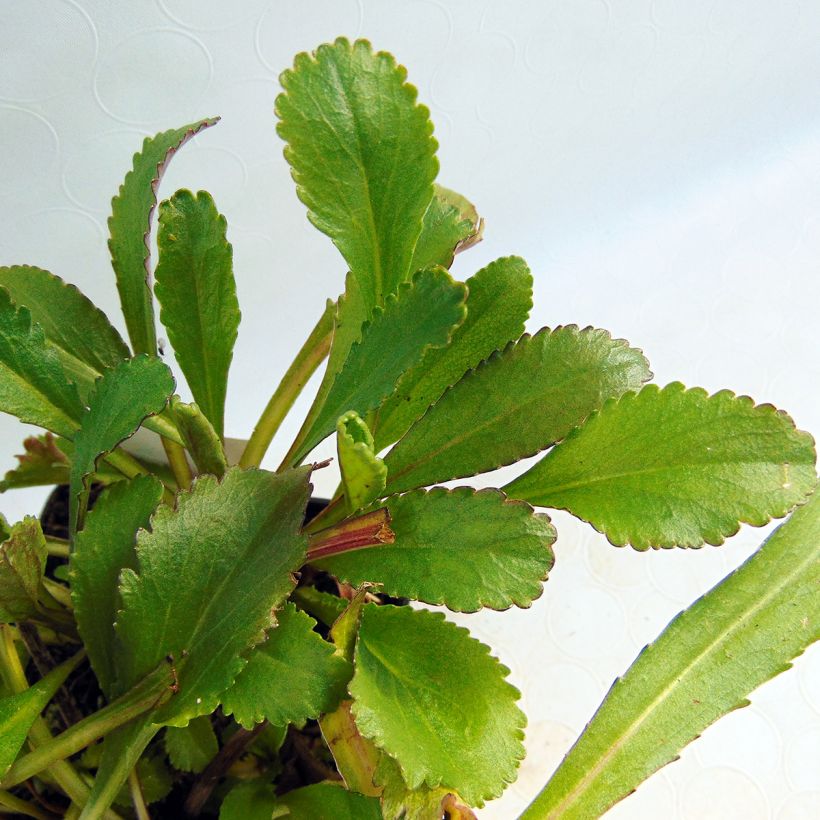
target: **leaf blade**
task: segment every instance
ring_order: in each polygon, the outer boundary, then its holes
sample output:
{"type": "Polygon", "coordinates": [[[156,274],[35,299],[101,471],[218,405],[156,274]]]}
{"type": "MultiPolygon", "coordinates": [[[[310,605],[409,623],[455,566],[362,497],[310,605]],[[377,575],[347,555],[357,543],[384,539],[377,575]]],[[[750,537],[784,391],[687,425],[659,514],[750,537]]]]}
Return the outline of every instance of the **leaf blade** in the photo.
{"type": "Polygon", "coordinates": [[[46,542],[39,522],[35,517],[28,516],[12,526],[8,537],[0,546],[0,623],[18,622],[37,615],[40,609],[39,601],[47,554],[46,542]]]}
{"type": "Polygon", "coordinates": [[[193,719],[186,727],[166,727],[164,737],[164,743],[165,749],[173,766],[177,769],[183,771],[197,773],[201,772],[218,752],[219,748],[218,741],[213,729],[209,715],[204,715],[193,719]]]}
{"type": "Polygon", "coordinates": [[[354,410],[341,416],[337,423],[337,451],[347,507],[350,513],[362,508],[381,496],[386,484],[387,470],[382,460],[375,455],[373,438],[366,424],[354,410]]]}

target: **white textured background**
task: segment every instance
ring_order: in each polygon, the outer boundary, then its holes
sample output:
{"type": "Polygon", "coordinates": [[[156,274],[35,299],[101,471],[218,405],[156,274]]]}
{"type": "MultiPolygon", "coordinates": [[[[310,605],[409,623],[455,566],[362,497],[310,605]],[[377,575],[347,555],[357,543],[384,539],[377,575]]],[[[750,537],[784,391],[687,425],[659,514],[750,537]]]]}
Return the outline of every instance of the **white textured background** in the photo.
{"type": "MultiPolygon", "coordinates": [[[[714,390],[725,386],[786,408],[803,428],[820,434],[820,364],[817,317],[820,306],[820,4],[809,2],[632,0],[557,2],[510,0],[316,1],[226,0],[0,0],[0,264],[37,263],[73,282],[116,316],[116,293],[105,246],[108,204],[144,135],[219,113],[224,120],[179,153],[162,187],[165,195],[182,186],[209,189],[228,219],[243,315],[227,411],[227,433],[244,437],[324,304],[342,288],[344,268],[331,243],[308,225],[282,158],[272,112],[279,74],[296,53],[339,35],[366,36],[404,61],[435,121],[444,183],[474,199],[488,223],[484,244],[458,258],[454,273],[464,278],[500,254],[521,253],[536,273],[536,304],[529,328],[573,322],[603,326],[646,350],[660,384],[675,379],[714,390]]],[[[583,726],[613,680],[671,617],[748,556],[765,533],[747,528],[721,548],[646,555],[613,548],[590,529],[558,513],[557,564],[544,595],[530,610],[459,618],[496,649],[524,694],[529,754],[516,784],[480,816],[510,819],[528,802],[583,726]]],[[[819,818],[820,810],[820,652],[816,646],[788,673],[754,693],[752,706],[728,716],[608,815],[623,818],[819,818]]],[[[0,418],[1,463],[10,467],[26,430],[15,420],[0,418]]],[[[12,519],[37,511],[46,493],[29,491],[4,496],[1,509],[12,519]]],[[[297,427],[294,419],[270,452],[276,464],[297,427]]],[[[326,494],[335,483],[327,470],[316,482],[326,494]]]]}

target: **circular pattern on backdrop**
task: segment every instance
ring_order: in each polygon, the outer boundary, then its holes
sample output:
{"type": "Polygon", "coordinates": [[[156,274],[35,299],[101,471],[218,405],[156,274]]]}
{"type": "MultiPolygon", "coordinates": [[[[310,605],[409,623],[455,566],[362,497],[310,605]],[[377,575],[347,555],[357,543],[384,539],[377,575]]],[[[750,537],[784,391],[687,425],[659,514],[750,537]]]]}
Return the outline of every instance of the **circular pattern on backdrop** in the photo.
{"type": "Polygon", "coordinates": [[[0,105],[0,145],[4,146],[0,154],[0,193],[23,192],[31,188],[33,183],[52,176],[59,151],[59,139],[56,131],[49,121],[39,114],[24,108],[8,105],[0,105]]]}

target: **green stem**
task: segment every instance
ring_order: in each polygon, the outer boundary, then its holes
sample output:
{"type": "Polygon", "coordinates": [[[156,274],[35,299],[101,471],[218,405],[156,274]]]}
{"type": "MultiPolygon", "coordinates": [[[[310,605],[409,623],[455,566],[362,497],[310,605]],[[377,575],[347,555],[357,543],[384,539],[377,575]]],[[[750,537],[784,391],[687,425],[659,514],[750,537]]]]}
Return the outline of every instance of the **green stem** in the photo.
{"type": "Polygon", "coordinates": [[[150,816],[143,794],[140,782],[135,768],[133,768],[128,777],[128,781],[133,805],[137,820],[150,820],[150,816]]]}
{"type": "Polygon", "coordinates": [[[68,540],[50,536],[46,538],[46,546],[49,555],[61,558],[68,558],[70,554],[70,548],[68,540]]]}
{"type": "Polygon", "coordinates": [[[266,406],[240,459],[239,466],[243,468],[259,466],[274,436],[296,399],[315,371],[328,354],[333,336],[334,311],[332,302],[328,306],[307,339],[266,406]]]}
{"type": "MultiPolygon", "coordinates": [[[[105,456],[105,460],[127,478],[133,478],[139,475],[152,475],[152,473],[146,468],[133,456],[121,448],[117,449],[105,456]]],[[[163,500],[169,505],[173,505],[175,498],[174,493],[165,485],[163,496],[163,500]]]]}
{"type": "Polygon", "coordinates": [[[51,816],[42,812],[36,807],[30,803],[4,790],[0,790],[0,807],[8,809],[13,813],[20,814],[42,820],[50,820],[51,816]]]}
{"type": "Polygon", "coordinates": [[[73,601],[72,601],[69,588],[46,577],[43,577],[43,584],[46,590],[56,603],[69,610],[73,610],[73,601]]]}
{"type": "Polygon", "coordinates": [[[185,453],[184,447],[169,439],[162,437],[162,444],[175,479],[180,490],[186,490],[190,488],[192,481],[192,474],[185,453]]]}

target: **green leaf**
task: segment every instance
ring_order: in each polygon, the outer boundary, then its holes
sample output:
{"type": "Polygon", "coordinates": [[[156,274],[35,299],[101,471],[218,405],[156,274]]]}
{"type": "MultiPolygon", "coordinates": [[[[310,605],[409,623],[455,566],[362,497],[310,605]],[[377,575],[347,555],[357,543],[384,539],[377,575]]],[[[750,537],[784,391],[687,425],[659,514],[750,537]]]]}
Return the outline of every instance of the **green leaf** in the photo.
{"type": "Polygon", "coordinates": [[[193,719],[186,727],[166,727],[164,738],[165,748],[173,766],[178,770],[196,773],[203,771],[210,761],[217,753],[219,748],[217,739],[212,726],[210,716],[204,715],[193,719]]]}
{"type": "Polygon", "coordinates": [[[114,623],[121,606],[118,583],[121,570],[126,567],[135,569],[137,565],[135,548],[137,531],[148,527],[150,517],[162,498],[162,484],[154,477],[140,476],[130,481],[118,482],[101,494],[87,518],[84,528],[76,535],[70,561],[71,593],[77,627],[89,656],[89,660],[104,693],[111,695],[116,672],[114,661],[114,623]]]}
{"type": "Polygon", "coordinates": [[[217,117],[163,132],[144,140],[141,152],[134,155],[133,165],[112,201],[112,213],[108,220],[109,234],[109,246],[123,313],[134,352],[156,354],[156,336],[150,280],[150,264],[148,244],[152,215],[157,199],[157,190],[167,163],[177,150],[197,133],[219,121],[217,117]]]}
{"type": "Polygon", "coordinates": [[[133,435],[146,417],[161,412],[174,388],[174,380],[168,367],[157,358],[140,355],[132,359],[124,361],[104,374],[96,383],[75,438],[70,477],[70,528],[72,533],[81,528],[90,488],[90,479],[100,457],[111,452],[123,441],[133,435]]]}
{"type": "Polygon", "coordinates": [[[428,109],[416,103],[417,90],[405,82],[406,72],[389,53],[373,51],[368,41],[340,39],[319,47],[314,54],[299,53],[292,68],[279,77],[285,91],[276,99],[277,131],[286,144],[285,152],[301,201],[306,205],[310,221],[333,240],[359,284],[367,306],[378,305],[414,272],[409,266],[426,211],[433,196],[433,182],[439,169],[428,109]]]}
{"type": "Polygon", "coordinates": [[[288,817],[292,820],[383,820],[378,799],[350,792],[340,784],[324,782],[291,791],[280,798],[280,803],[289,809],[288,817]]]}
{"type": "Polygon", "coordinates": [[[51,273],[37,267],[22,265],[0,268],[0,287],[6,288],[15,304],[27,307],[34,321],[42,328],[48,342],[57,352],[67,374],[77,384],[81,397],[85,399],[95,379],[106,370],[130,356],[129,349],[103,312],[98,308],[74,286],[51,273]]]}
{"type": "Polygon", "coordinates": [[[551,330],[544,328],[532,337],[525,334],[518,342],[489,357],[443,395],[384,458],[389,470],[387,490],[390,494],[495,469],[535,454],[562,439],[607,399],[638,387],[652,375],[641,352],[622,340],[613,340],[606,331],[572,325],[551,330]]]}
{"type": "Polygon", "coordinates": [[[294,602],[302,609],[320,621],[327,626],[332,626],[335,621],[347,608],[348,601],[326,592],[322,592],[311,586],[299,586],[294,590],[293,597],[294,602]]]}
{"type": "Polygon", "coordinates": [[[416,243],[409,269],[414,272],[437,264],[449,269],[457,252],[463,247],[467,247],[480,239],[480,229],[481,221],[474,206],[463,197],[439,185],[435,185],[435,194],[424,215],[421,233],[416,243]]]}
{"type": "Polygon", "coordinates": [[[37,615],[40,610],[40,596],[47,555],[47,548],[40,524],[36,518],[27,516],[20,522],[13,525],[8,538],[0,547],[0,623],[18,622],[37,615]]]}
{"type": "Polygon", "coordinates": [[[155,293],[161,305],[160,318],[167,331],[177,359],[197,403],[221,438],[224,427],[224,409],[228,374],[240,320],[232,263],[232,248],[226,238],[227,221],[217,210],[211,195],[204,191],[194,194],[187,190],[181,190],[160,204],[158,239],[159,259],[155,273],[155,293]]]}
{"type": "Polygon", "coordinates": [[[20,465],[6,472],[0,484],[0,493],[11,489],[36,486],[66,484],[69,479],[69,464],[65,453],[60,449],[54,436],[48,432],[43,435],[27,437],[23,442],[24,454],[16,456],[20,465]]]}
{"type": "Polygon", "coordinates": [[[172,412],[187,449],[200,473],[208,473],[219,477],[223,476],[228,466],[222,441],[197,404],[187,404],[180,401],[178,396],[173,396],[171,402],[172,412]]]}
{"type": "Polygon", "coordinates": [[[79,653],[52,670],[44,677],[22,692],[0,699],[0,777],[4,776],[16,759],[26,740],[29,731],[37,718],[55,695],[68,676],[77,666],[83,658],[83,654],[79,653]]]}
{"type": "Polygon", "coordinates": [[[547,517],[534,514],[530,505],[508,500],[501,491],[488,489],[476,491],[468,487],[453,489],[436,488],[428,492],[421,490],[389,498],[383,503],[389,511],[396,542],[340,554],[315,564],[353,586],[368,581],[378,583],[382,591],[394,597],[405,597],[447,607],[455,611],[474,612],[485,606],[501,611],[511,606],[528,607],[542,592],[542,585],[555,560],[551,547],[557,536],[547,517]]]}
{"type": "Polygon", "coordinates": [[[576,818],[597,817],[634,790],[648,775],[677,758],[680,750],[723,714],[748,704],[747,695],[763,683],[791,667],[791,661],[820,637],[820,495],[816,494],[772,534],[757,553],[670,623],[658,639],[643,650],[623,678],[616,682],[585,731],[543,791],[522,817],[530,819],[547,817],[576,818]]]}
{"type": "Polygon", "coordinates": [[[456,282],[441,268],[417,273],[412,282],[402,284],[397,295],[388,297],[384,308],[375,308],[372,320],[362,328],[360,341],[352,346],[344,366],[335,379],[319,412],[307,428],[300,432],[301,444],[292,456],[296,462],[300,461],[321,441],[334,430],[338,418],[345,412],[353,410],[362,415],[375,408],[393,391],[400,376],[420,360],[426,349],[447,344],[453,331],[464,320],[466,291],[464,284],[456,282]]]}
{"type": "Polygon", "coordinates": [[[428,349],[420,363],[402,377],[395,391],[379,410],[375,427],[376,448],[377,452],[401,438],[415,421],[469,370],[522,335],[527,317],[532,306],[532,275],[523,259],[513,256],[495,260],[468,280],[467,316],[446,347],[428,349]]]}
{"type": "Polygon", "coordinates": [[[217,706],[221,695],[233,682],[246,663],[241,656],[261,639],[270,622],[271,609],[282,605],[294,585],[292,574],[303,563],[307,543],[300,530],[310,490],[308,467],[276,474],[260,470],[229,470],[221,482],[210,476],[198,477],[191,491],[179,494],[175,511],[162,505],[152,517],[152,532],[140,531],[136,539],[140,573],[125,569],[120,577],[123,610],[117,619],[119,690],[123,692],[170,655],[174,658],[180,692],[153,716],[154,722],[182,726],[198,715],[211,713],[217,706]]]}
{"type": "Polygon", "coordinates": [[[242,782],[234,786],[224,799],[220,807],[219,820],[271,820],[289,815],[287,809],[278,803],[273,785],[260,778],[242,782]]]}
{"type": "Polygon", "coordinates": [[[701,388],[687,389],[678,382],[661,389],[654,384],[606,405],[536,465],[505,488],[510,495],[543,506],[566,509],[596,527],[618,546],[630,543],[638,549],[678,546],[699,547],[705,542],[718,545],[738,530],[740,521],[760,527],[774,517],[783,517],[793,506],[803,501],[815,484],[815,453],[811,436],[796,430],[790,417],[769,405],[755,406],[751,399],[723,391],[710,396],[701,388]]]}
{"type": "Polygon", "coordinates": [[[248,730],[265,719],[274,725],[299,724],[335,708],[345,693],[352,671],[349,664],[335,653],[333,646],[312,630],[316,621],[289,602],[276,616],[278,624],[268,632],[267,640],[253,649],[248,656],[248,662],[222,700],[223,710],[248,730]]]}
{"type": "Polygon", "coordinates": [[[377,498],[381,496],[386,484],[387,471],[382,460],[375,455],[373,438],[366,424],[354,410],[341,415],[337,423],[337,449],[340,469],[348,511],[351,513],[362,508],[377,498]]]}
{"type": "Polygon", "coordinates": [[[30,311],[24,307],[17,308],[6,290],[0,289],[0,411],[16,416],[22,421],[46,428],[60,435],[72,438],[83,409],[76,386],[68,380],[57,353],[47,342],[42,328],[32,322],[30,311]]]}
{"type": "MultiPolygon", "coordinates": [[[[169,794],[174,784],[172,774],[168,767],[162,754],[157,752],[144,755],[138,760],[135,768],[142,795],[147,805],[160,801],[169,794]]],[[[133,800],[131,790],[127,784],[123,784],[115,801],[116,804],[130,810],[133,806],[133,800]]]]}
{"type": "Polygon", "coordinates": [[[456,791],[471,805],[483,805],[484,800],[497,797],[516,776],[518,763],[524,753],[522,742],[525,717],[515,704],[520,693],[504,679],[509,671],[490,655],[487,647],[469,636],[468,631],[444,620],[442,613],[400,607],[369,605],[364,608],[356,650],[354,677],[350,685],[355,719],[361,733],[396,760],[410,789],[425,785],[434,788],[439,786],[456,791]]]}

